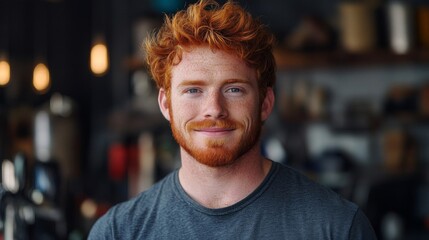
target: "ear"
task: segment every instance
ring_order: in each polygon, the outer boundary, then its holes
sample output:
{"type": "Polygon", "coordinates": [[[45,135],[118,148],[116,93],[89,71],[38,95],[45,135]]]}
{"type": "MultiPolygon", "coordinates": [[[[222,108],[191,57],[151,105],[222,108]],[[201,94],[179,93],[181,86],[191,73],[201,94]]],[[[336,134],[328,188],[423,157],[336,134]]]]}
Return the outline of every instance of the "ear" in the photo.
{"type": "Polygon", "coordinates": [[[169,121],[170,121],[170,110],[169,112],[170,105],[167,96],[167,94],[164,88],[160,88],[158,96],[158,103],[161,111],[164,117],[169,121]]]}
{"type": "Polygon", "coordinates": [[[272,111],[274,106],[275,98],[274,94],[273,89],[272,87],[268,87],[267,90],[266,95],[261,107],[261,120],[264,121],[268,118],[272,111]]]}

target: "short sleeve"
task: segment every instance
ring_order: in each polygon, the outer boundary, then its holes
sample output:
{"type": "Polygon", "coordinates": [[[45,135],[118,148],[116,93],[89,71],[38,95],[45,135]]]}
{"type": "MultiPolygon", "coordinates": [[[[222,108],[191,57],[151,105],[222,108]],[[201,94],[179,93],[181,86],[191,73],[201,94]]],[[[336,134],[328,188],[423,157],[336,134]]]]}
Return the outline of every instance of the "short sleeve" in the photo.
{"type": "Polygon", "coordinates": [[[113,229],[111,225],[112,221],[108,220],[111,218],[112,212],[113,211],[108,211],[105,215],[98,219],[91,229],[88,238],[88,240],[114,240],[112,228],[113,229]]]}
{"type": "Polygon", "coordinates": [[[368,219],[365,215],[361,210],[362,209],[358,209],[354,217],[354,219],[350,230],[349,237],[350,240],[376,240],[377,238],[373,229],[368,219]]]}

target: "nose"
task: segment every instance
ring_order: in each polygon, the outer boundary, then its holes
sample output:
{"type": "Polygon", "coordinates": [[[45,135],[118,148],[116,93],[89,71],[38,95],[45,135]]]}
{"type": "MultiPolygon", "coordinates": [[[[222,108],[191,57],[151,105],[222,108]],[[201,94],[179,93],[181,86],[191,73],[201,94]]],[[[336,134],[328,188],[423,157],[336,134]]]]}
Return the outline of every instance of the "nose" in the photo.
{"type": "Polygon", "coordinates": [[[207,118],[212,118],[216,119],[225,118],[228,116],[226,105],[226,102],[224,97],[221,93],[217,92],[208,95],[203,104],[204,113],[204,117],[207,118]]]}

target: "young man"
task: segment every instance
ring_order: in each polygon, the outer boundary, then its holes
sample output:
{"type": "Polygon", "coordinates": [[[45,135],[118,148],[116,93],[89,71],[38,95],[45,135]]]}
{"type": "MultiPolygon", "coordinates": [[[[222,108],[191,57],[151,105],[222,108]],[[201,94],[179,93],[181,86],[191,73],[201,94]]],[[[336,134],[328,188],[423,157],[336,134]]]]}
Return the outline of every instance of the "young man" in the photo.
{"type": "Polygon", "coordinates": [[[167,18],[156,37],[146,42],[147,57],[151,72],[159,88],[159,105],[162,113],[170,123],[173,134],[180,146],[182,167],[134,199],[114,207],[95,224],[88,239],[367,239],[375,239],[373,231],[367,219],[357,206],[341,198],[331,191],[312,182],[297,172],[263,157],[260,152],[260,134],[264,121],[269,117],[274,105],[275,62],[271,51],[274,39],[267,29],[235,3],[228,2],[222,6],[211,0],[201,0],[184,11],[180,11],[172,18],[167,18]]]}

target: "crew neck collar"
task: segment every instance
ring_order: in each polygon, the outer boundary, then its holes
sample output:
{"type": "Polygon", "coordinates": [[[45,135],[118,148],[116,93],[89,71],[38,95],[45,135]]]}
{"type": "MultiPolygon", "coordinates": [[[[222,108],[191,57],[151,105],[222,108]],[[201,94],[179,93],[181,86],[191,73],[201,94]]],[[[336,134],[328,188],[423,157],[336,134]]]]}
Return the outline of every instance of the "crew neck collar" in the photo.
{"type": "Polygon", "coordinates": [[[226,215],[238,211],[242,209],[253,202],[259,198],[262,194],[270,185],[272,181],[277,173],[279,168],[279,164],[273,161],[272,160],[272,165],[267,175],[259,186],[252,192],[248,196],[236,203],[230,206],[222,208],[216,208],[214,209],[205,207],[200,204],[190,197],[184,190],[180,183],[178,173],[179,172],[177,169],[174,173],[173,179],[174,183],[174,188],[177,195],[190,207],[202,213],[209,215],[226,215]]]}

